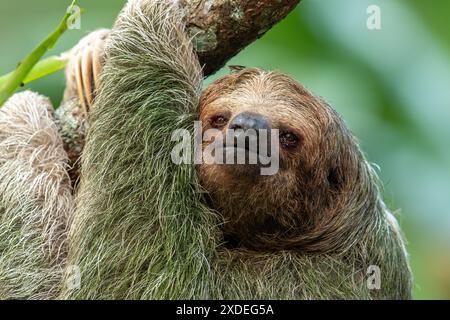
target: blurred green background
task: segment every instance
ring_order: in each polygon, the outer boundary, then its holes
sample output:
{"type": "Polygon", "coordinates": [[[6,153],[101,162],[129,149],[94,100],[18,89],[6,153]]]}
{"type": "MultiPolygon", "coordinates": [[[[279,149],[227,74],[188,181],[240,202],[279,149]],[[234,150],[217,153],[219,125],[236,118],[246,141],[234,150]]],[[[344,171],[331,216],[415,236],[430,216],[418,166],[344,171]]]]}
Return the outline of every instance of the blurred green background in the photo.
{"type": "MultiPolygon", "coordinates": [[[[370,161],[380,166],[379,173],[384,185],[384,196],[389,206],[398,212],[398,216],[407,240],[414,277],[414,297],[418,299],[450,299],[450,56],[450,1],[444,0],[425,1],[421,0],[303,0],[297,9],[266,35],[235,57],[230,63],[279,70],[291,75],[310,89],[330,102],[342,115],[359,140],[370,161]],[[368,15],[367,6],[377,4],[381,10],[381,30],[369,30],[366,25],[368,15]]],[[[0,75],[9,72],[58,24],[70,1],[52,0],[0,0],[0,75]]],[[[68,31],[48,55],[58,54],[72,47],[83,36],[99,27],[110,27],[125,0],[79,0],[79,5],[87,10],[81,21],[81,29],[68,31]]],[[[64,90],[64,74],[60,72],[31,84],[26,87],[49,96],[57,106],[64,90]]],[[[212,79],[228,72],[225,68],[212,79]]]]}

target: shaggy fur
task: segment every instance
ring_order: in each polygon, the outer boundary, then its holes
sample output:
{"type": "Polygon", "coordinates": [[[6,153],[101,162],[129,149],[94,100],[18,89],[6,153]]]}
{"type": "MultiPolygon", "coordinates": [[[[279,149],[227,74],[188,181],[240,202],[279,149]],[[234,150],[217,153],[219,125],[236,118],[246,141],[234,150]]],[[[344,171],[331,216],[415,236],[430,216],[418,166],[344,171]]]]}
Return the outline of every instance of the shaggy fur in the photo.
{"type": "MultiPolygon", "coordinates": [[[[358,146],[339,115],[322,100],[309,93],[306,89],[286,75],[254,69],[247,69],[237,74],[227,76],[212,84],[205,92],[201,102],[200,117],[204,130],[210,129],[212,120],[218,113],[230,120],[239,113],[246,112],[263,116],[270,121],[272,127],[280,130],[280,136],[286,131],[295,134],[298,139],[298,145],[292,148],[280,148],[280,171],[275,175],[265,176],[254,174],[248,165],[199,165],[199,173],[203,184],[213,197],[212,205],[227,218],[226,230],[239,241],[240,245],[268,249],[286,249],[300,247],[302,251],[321,252],[344,250],[368,231],[370,224],[380,219],[384,219],[375,174],[361,153],[358,146]]],[[[225,124],[220,129],[224,135],[229,126],[225,124]]],[[[204,147],[211,143],[206,141],[204,147]]]]}
{"type": "Polygon", "coordinates": [[[58,296],[67,253],[67,235],[74,205],[70,183],[67,173],[67,157],[52,117],[53,108],[49,100],[34,93],[26,91],[15,95],[7,101],[0,111],[0,299],[49,299],[58,296]]]}
{"type": "Polygon", "coordinates": [[[380,197],[375,175],[342,121],[330,107],[286,76],[255,70],[246,70],[215,83],[204,94],[201,103],[201,68],[184,31],[180,11],[169,1],[131,0],[120,15],[107,43],[106,60],[99,91],[91,116],[91,125],[83,157],[81,183],[75,220],[71,228],[69,263],[80,267],[82,276],[81,289],[63,291],[62,298],[160,299],[167,298],[281,298],[286,299],[307,298],[410,298],[410,273],[403,243],[394,218],[385,207],[380,197]],[[277,176],[252,184],[242,180],[249,189],[234,186],[229,178],[230,173],[213,166],[200,166],[197,173],[194,165],[174,165],[169,155],[175,143],[170,139],[175,128],[193,129],[193,122],[201,110],[200,119],[207,119],[209,114],[228,107],[231,113],[255,106],[258,99],[268,104],[259,109],[274,121],[296,130],[302,138],[301,150],[282,155],[282,170],[277,176]],[[381,290],[368,290],[366,270],[372,264],[381,268],[381,290]],[[208,206],[197,176],[211,195],[213,212],[208,206]],[[269,215],[277,227],[269,234],[263,229],[269,215]],[[224,232],[237,240],[234,246],[225,243],[224,232]]]}
{"type": "Polygon", "coordinates": [[[81,289],[63,291],[63,298],[112,298],[117,299],[208,298],[210,289],[210,265],[215,246],[215,216],[203,203],[194,168],[190,166],[178,166],[172,163],[170,153],[175,144],[169,140],[174,128],[192,128],[201,91],[201,69],[187,37],[181,28],[182,24],[179,12],[165,1],[130,1],[120,16],[107,43],[106,62],[102,77],[102,84],[91,114],[91,124],[82,161],[82,173],[76,216],[70,235],[70,264],[79,266],[82,274],[81,289]]]}
{"type": "MultiPolygon", "coordinates": [[[[267,298],[410,298],[410,274],[405,251],[397,223],[380,198],[376,174],[361,153],[355,140],[338,114],[320,98],[314,96],[299,84],[283,74],[255,69],[246,69],[236,74],[227,76],[210,85],[203,95],[200,104],[200,117],[204,130],[212,128],[213,119],[218,115],[230,120],[242,111],[261,115],[270,120],[271,127],[297,135],[299,144],[294,148],[280,148],[280,171],[274,176],[263,176],[251,169],[249,165],[198,165],[198,171],[202,185],[208,190],[211,198],[209,202],[225,219],[222,229],[227,240],[226,249],[219,249],[223,263],[216,272],[235,282],[225,289],[233,289],[230,296],[218,292],[218,297],[267,298]],[[368,291],[366,270],[371,264],[380,267],[384,284],[379,291],[368,291]]],[[[224,135],[230,125],[223,125],[220,129],[224,135]]],[[[220,287],[227,281],[222,277],[216,287],[220,287]]],[[[205,141],[204,148],[211,142],[205,141]]]]}

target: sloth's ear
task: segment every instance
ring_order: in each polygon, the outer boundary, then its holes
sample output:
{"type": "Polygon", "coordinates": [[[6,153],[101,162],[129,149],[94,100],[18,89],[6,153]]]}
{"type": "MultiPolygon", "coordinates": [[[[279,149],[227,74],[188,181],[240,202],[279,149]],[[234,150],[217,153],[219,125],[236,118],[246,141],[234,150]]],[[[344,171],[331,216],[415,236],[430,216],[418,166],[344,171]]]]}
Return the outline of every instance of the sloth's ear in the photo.
{"type": "Polygon", "coordinates": [[[242,70],[246,69],[246,67],[241,65],[229,65],[230,74],[237,74],[241,72],[242,70]]]}
{"type": "Polygon", "coordinates": [[[334,167],[328,171],[327,180],[329,187],[334,190],[338,190],[342,182],[342,175],[339,169],[334,167]]]}

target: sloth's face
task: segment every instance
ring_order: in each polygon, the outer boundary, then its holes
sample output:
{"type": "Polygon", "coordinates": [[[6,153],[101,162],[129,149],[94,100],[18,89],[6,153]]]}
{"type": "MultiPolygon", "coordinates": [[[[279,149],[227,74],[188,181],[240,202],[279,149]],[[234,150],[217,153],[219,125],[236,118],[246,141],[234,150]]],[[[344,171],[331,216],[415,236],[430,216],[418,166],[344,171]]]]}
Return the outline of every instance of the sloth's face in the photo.
{"type": "Polygon", "coordinates": [[[200,107],[200,118],[204,132],[209,130],[209,135],[203,142],[203,151],[207,150],[216,139],[223,139],[223,148],[218,151],[226,154],[231,151],[243,150],[246,156],[244,164],[216,163],[198,165],[199,176],[203,185],[211,194],[213,205],[224,215],[231,233],[255,232],[255,226],[263,232],[277,232],[282,224],[289,227],[301,225],[304,218],[301,213],[302,199],[306,199],[308,193],[318,192],[323,189],[330,171],[327,154],[329,147],[325,139],[336,114],[321,100],[312,95],[299,84],[287,76],[276,73],[268,73],[254,69],[249,69],[235,75],[226,76],[212,84],[204,92],[200,107]],[[260,169],[268,165],[258,162],[249,163],[249,154],[261,155],[261,149],[250,145],[251,141],[261,143],[258,130],[271,133],[276,128],[277,133],[271,143],[270,138],[263,141],[262,145],[268,144],[265,152],[272,157],[278,155],[278,169],[273,175],[262,175],[260,169]],[[250,132],[254,139],[247,139],[245,144],[238,145],[235,140],[237,130],[242,133],[250,132]],[[236,130],[232,141],[227,140],[227,130],[236,130]]]}
{"type": "Polygon", "coordinates": [[[204,160],[210,164],[203,164],[200,169],[206,180],[210,174],[217,185],[222,183],[224,188],[229,183],[230,187],[236,183],[243,187],[245,183],[258,184],[268,182],[273,185],[277,181],[284,185],[289,180],[297,180],[299,170],[305,169],[314,165],[320,146],[323,128],[328,126],[329,109],[323,102],[310,94],[299,84],[287,76],[276,73],[267,73],[252,68],[235,75],[227,76],[210,85],[203,94],[200,111],[200,120],[202,124],[204,160]],[[278,168],[270,174],[262,174],[261,168],[272,165],[267,161],[276,160],[278,168]],[[219,152],[224,164],[207,158],[215,155],[219,152]],[[238,162],[236,156],[241,150],[245,154],[244,161],[238,162]],[[226,155],[233,151],[236,157],[227,162],[226,155]],[[253,155],[257,161],[251,161],[249,155],[253,155]],[[235,133],[230,136],[230,130],[235,133]],[[264,158],[265,162],[259,161],[264,158]]]}

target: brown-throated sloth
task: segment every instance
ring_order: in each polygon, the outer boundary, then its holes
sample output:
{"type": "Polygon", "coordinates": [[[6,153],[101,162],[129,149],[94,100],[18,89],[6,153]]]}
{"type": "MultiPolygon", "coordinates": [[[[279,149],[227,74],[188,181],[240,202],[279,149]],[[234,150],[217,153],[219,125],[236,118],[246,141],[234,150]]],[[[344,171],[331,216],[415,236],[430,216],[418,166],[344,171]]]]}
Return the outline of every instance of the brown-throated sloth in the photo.
{"type": "MultiPolygon", "coordinates": [[[[77,206],[69,237],[68,266],[77,266],[81,273],[80,287],[67,287],[62,280],[60,298],[79,299],[162,299],[166,298],[259,299],[277,299],[410,298],[411,278],[404,246],[396,220],[382,202],[375,175],[343,121],[329,105],[286,75],[254,69],[245,69],[216,81],[203,91],[201,67],[185,32],[181,13],[173,1],[131,0],[121,13],[106,42],[105,59],[97,93],[89,115],[90,128],[82,158],[81,181],[77,196],[77,206]],[[279,130],[279,171],[274,175],[259,175],[260,164],[175,164],[170,157],[176,143],[171,139],[174,129],[187,129],[192,133],[196,119],[202,120],[203,129],[217,129],[216,133],[231,129],[279,130]]],[[[204,141],[202,147],[207,148],[211,141],[204,141]]]]}

